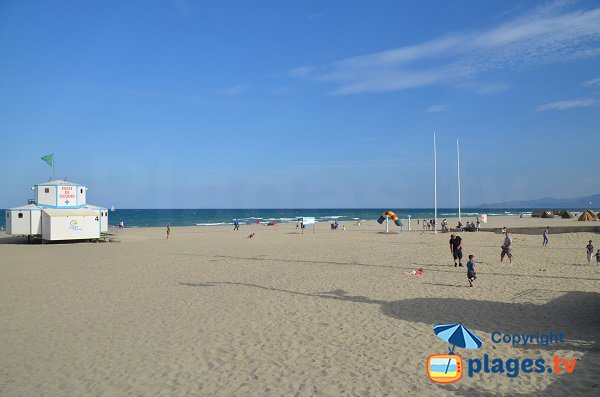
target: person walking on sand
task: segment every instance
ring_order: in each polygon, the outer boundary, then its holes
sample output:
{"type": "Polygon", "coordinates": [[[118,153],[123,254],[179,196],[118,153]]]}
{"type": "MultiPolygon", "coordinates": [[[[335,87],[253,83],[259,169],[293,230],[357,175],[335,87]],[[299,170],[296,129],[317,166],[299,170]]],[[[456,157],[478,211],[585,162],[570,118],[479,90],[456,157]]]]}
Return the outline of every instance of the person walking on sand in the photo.
{"type": "Polygon", "coordinates": [[[501,255],[501,259],[500,261],[502,262],[505,255],[508,256],[509,260],[509,264],[512,264],[512,237],[511,239],[510,234],[508,231],[505,233],[505,237],[502,247],[501,245],[502,250],[501,255]]]}
{"type": "Polygon", "coordinates": [[[543,234],[543,246],[547,246],[549,241],[549,227],[546,227],[546,228],[543,234]]]}
{"type": "Polygon", "coordinates": [[[474,255],[469,255],[469,260],[467,263],[467,276],[470,288],[471,287],[473,287],[473,282],[477,277],[476,278],[475,264],[474,259],[475,259],[474,255]]]}
{"type": "Polygon", "coordinates": [[[588,264],[591,264],[591,261],[594,250],[594,248],[592,244],[592,240],[589,240],[589,242],[587,246],[586,247],[586,252],[588,264]]]}
{"type": "Polygon", "coordinates": [[[239,222],[240,221],[236,220],[234,222],[234,230],[239,230],[239,222]]]}
{"type": "Polygon", "coordinates": [[[449,241],[450,249],[450,251],[453,256],[454,262],[454,267],[457,267],[457,259],[458,261],[458,266],[462,267],[463,266],[462,261],[463,254],[462,253],[462,240],[460,236],[455,236],[453,233],[449,241]]]}
{"type": "Polygon", "coordinates": [[[600,249],[598,249],[596,254],[595,254],[597,265],[600,265],[600,249]]]}
{"type": "Polygon", "coordinates": [[[170,224],[168,224],[166,228],[166,237],[167,235],[166,239],[168,240],[170,235],[170,224]]]}

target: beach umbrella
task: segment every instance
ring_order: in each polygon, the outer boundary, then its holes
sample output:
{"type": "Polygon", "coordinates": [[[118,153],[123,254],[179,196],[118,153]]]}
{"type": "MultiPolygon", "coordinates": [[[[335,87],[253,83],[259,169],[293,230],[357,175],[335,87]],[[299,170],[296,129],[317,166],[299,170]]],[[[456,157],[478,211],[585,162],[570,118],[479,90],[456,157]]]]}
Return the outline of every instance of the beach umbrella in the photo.
{"type": "Polygon", "coordinates": [[[449,349],[452,355],[456,346],[469,349],[476,349],[482,346],[482,340],[460,323],[456,324],[440,324],[434,326],[434,333],[441,339],[453,345],[452,349],[449,349]]]}

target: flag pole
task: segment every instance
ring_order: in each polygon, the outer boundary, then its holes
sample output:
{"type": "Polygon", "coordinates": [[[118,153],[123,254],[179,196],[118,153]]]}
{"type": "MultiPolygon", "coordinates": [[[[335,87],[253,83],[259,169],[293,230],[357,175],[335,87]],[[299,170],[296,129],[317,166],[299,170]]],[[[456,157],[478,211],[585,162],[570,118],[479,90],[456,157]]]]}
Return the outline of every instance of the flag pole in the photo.
{"type": "Polygon", "coordinates": [[[436,146],[436,136],[435,131],[433,136],[434,150],[434,226],[433,224],[434,230],[434,234],[437,234],[437,167],[436,146]]]}
{"type": "Polygon", "coordinates": [[[457,137],[457,158],[458,162],[457,162],[458,188],[458,212],[459,222],[461,222],[461,192],[460,171],[460,156],[459,141],[457,137]]]}

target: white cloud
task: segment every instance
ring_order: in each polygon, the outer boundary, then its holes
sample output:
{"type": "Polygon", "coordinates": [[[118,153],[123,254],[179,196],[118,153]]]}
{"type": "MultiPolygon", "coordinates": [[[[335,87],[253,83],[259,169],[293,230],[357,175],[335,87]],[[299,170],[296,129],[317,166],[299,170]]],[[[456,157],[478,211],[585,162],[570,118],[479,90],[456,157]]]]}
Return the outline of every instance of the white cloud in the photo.
{"type": "Polygon", "coordinates": [[[426,109],[425,112],[432,113],[436,113],[445,111],[451,106],[447,104],[441,104],[439,105],[433,105],[426,109]]]}
{"type": "Polygon", "coordinates": [[[537,108],[537,111],[560,110],[564,110],[573,108],[593,106],[600,103],[600,99],[596,98],[579,98],[581,99],[565,100],[557,101],[542,105],[537,108]]]}
{"type": "Polygon", "coordinates": [[[339,60],[323,67],[305,67],[292,70],[289,74],[293,77],[311,78],[318,81],[336,84],[332,93],[337,95],[372,92],[387,92],[437,84],[448,84],[474,79],[492,70],[521,68],[533,65],[587,58],[600,55],[600,8],[565,12],[563,3],[553,4],[552,6],[536,9],[526,14],[485,30],[447,34],[429,41],[388,50],[339,60]]]}
{"type": "Polygon", "coordinates": [[[291,70],[288,72],[289,76],[298,78],[309,77],[316,69],[315,67],[311,66],[303,66],[291,70]]]}
{"type": "Polygon", "coordinates": [[[595,78],[582,83],[582,85],[592,87],[600,87],[600,78],[595,78]]]}
{"type": "Polygon", "coordinates": [[[240,95],[248,91],[249,90],[249,86],[245,84],[237,84],[239,85],[235,85],[218,89],[217,93],[230,96],[240,95]]]}

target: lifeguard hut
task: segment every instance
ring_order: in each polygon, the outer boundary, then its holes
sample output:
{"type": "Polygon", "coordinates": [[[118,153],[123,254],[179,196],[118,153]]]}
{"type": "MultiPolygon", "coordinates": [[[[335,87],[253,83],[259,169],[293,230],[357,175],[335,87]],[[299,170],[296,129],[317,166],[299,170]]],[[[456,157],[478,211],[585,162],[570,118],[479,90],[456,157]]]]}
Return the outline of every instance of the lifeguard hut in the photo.
{"type": "Polygon", "coordinates": [[[46,241],[92,239],[99,239],[103,233],[108,233],[108,209],[91,205],[86,203],[87,188],[82,185],[61,180],[52,180],[48,182],[35,185],[31,188],[34,193],[34,198],[29,200],[27,205],[6,210],[6,230],[8,234],[40,238],[46,241]]]}

